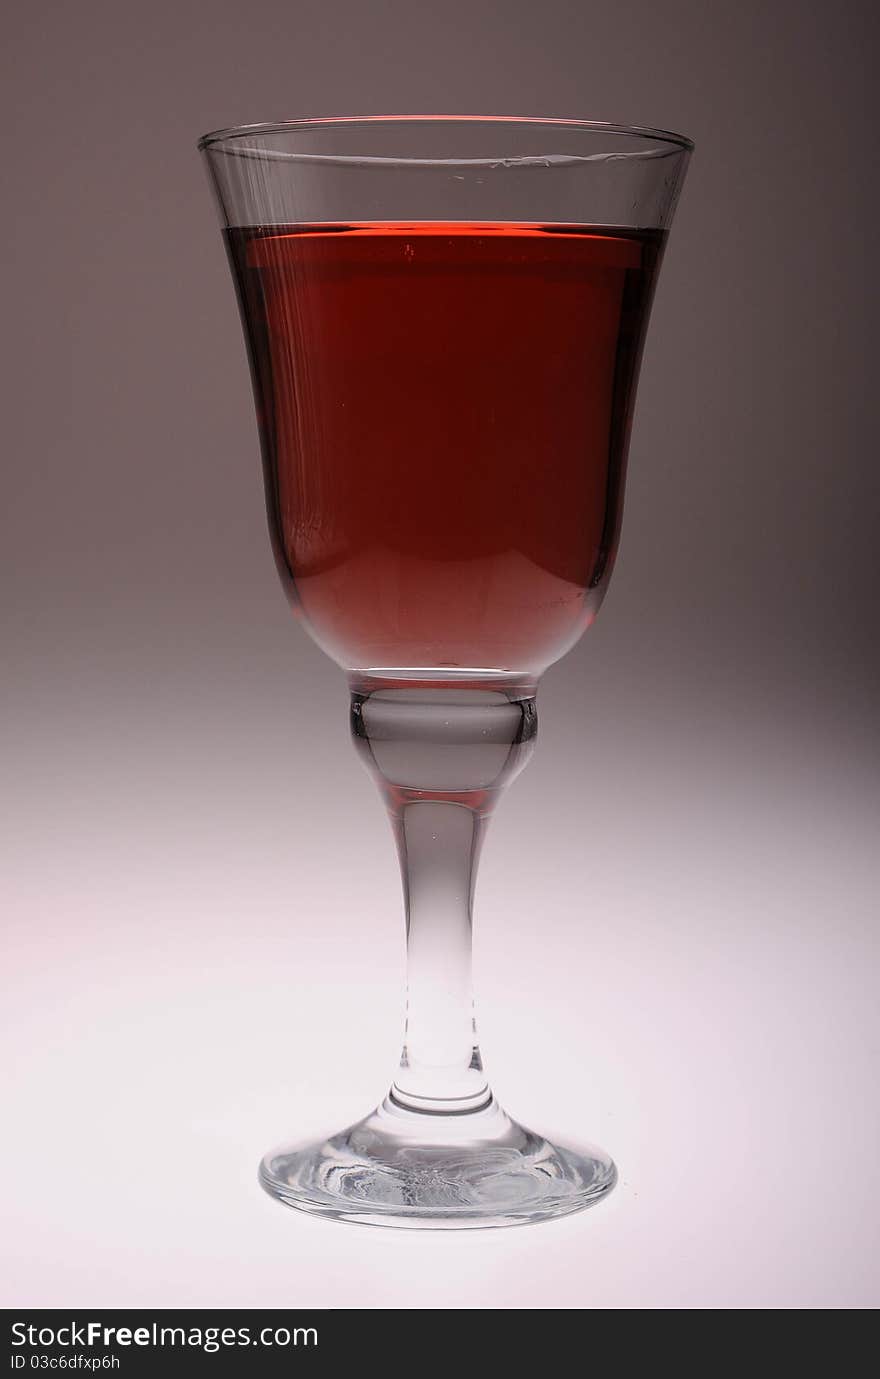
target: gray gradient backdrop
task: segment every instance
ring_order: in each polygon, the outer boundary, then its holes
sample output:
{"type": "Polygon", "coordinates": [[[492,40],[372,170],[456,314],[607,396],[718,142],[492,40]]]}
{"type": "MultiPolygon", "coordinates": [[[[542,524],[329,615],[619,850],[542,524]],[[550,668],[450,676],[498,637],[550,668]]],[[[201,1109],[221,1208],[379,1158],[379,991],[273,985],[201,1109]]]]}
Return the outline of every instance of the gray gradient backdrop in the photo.
{"type": "Polygon", "coordinates": [[[5,1305],[330,1305],[354,1307],[866,1307],[879,1302],[877,1141],[877,475],[874,77],[879,29],[872,5],[781,0],[525,3],[292,0],[35,3],[5,20],[3,55],[3,735],[4,1085],[5,1305]],[[381,1094],[398,1051],[403,935],[395,856],[379,803],[347,744],[344,679],[292,623],[268,553],[250,390],[232,290],[195,140],[213,126],[307,115],[421,110],[591,117],[680,128],[698,143],[657,295],[640,388],[620,560],[599,624],[542,685],[540,751],[494,821],[478,892],[477,979],[484,1049],[499,1095],[524,1120],[607,1144],[622,1169],[620,1189],[596,1212],[527,1230],[437,1238],[355,1230],[297,1217],[264,1199],[253,1182],[256,1158],[274,1142],[351,1120],[381,1094]]]}

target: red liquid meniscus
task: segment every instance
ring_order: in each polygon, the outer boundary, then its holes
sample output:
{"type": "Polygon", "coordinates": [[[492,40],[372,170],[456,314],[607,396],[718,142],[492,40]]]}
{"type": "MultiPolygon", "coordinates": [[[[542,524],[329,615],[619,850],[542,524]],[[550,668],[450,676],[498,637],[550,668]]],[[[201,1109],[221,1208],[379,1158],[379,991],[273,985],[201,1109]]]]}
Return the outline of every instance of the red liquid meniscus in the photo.
{"type": "Polygon", "coordinates": [[[348,670],[390,678],[453,679],[469,672],[535,676],[572,646],[596,613],[611,571],[619,533],[626,452],[637,369],[661,246],[660,232],[602,227],[422,223],[266,227],[226,232],[248,343],[261,432],[269,519],[275,557],[294,606],[319,645],[348,670]]]}

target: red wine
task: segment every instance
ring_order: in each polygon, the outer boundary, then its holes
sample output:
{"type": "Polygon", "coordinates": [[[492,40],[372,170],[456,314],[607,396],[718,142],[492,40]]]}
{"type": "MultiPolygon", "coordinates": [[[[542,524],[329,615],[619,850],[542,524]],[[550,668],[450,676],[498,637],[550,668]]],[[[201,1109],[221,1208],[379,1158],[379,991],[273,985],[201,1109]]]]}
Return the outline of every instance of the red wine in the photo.
{"type": "Polygon", "coordinates": [[[397,678],[408,668],[431,680],[473,670],[537,674],[571,647],[595,615],[611,571],[619,533],[625,461],[635,379],[661,246],[660,232],[612,228],[423,223],[297,226],[231,230],[227,236],[248,343],[261,433],[270,527],[276,559],[293,605],[320,646],[347,669],[397,678]]]}

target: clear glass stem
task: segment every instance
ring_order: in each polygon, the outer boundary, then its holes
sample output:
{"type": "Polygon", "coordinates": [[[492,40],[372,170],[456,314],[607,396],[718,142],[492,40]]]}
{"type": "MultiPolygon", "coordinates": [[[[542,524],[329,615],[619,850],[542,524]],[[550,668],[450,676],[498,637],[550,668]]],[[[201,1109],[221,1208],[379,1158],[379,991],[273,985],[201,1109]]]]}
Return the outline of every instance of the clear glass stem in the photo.
{"type": "Polygon", "coordinates": [[[474,1021],[471,967],[473,894],[479,855],[488,819],[502,791],[529,759],[538,727],[534,695],[483,689],[423,688],[355,693],[352,698],[352,728],[355,742],[386,798],[397,842],[403,879],[407,932],[407,1018],[401,1063],[388,1099],[395,1107],[448,1116],[483,1110],[493,1101],[483,1070],[474,1021]]]}
{"type": "Polygon", "coordinates": [[[471,969],[473,889],[484,824],[480,811],[466,804],[427,799],[403,803],[393,816],[404,884],[407,934],[407,1002],[406,1029],[400,1067],[390,1094],[394,1101],[415,1110],[449,1113],[485,1108],[491,1097],[481,1063],[474,1018],[471,969]]]}

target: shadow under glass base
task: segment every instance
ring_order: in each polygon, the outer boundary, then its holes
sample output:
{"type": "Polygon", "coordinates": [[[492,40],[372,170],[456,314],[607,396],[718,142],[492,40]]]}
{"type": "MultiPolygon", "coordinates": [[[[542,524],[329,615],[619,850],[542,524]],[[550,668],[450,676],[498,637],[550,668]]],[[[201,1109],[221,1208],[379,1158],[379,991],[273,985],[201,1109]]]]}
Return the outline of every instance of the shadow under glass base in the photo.
{"type": "Polygon", "coordinates": [[[457,1116],[415,1112],[388,1097],[372,1115],[322,1142],[280,1149],[267,1155],[260,1167],[260,1183],[270,1195],[298,1210],[342,1220],[380,1226],[412,1228],[481,1228],[525,1224],[577,1212],[601,1200],[615,1185],[617,1173],[611,1158],[593,1147],[561,1148],[512,1121],[493,1099],[484,1109],[457,1116]]]}

